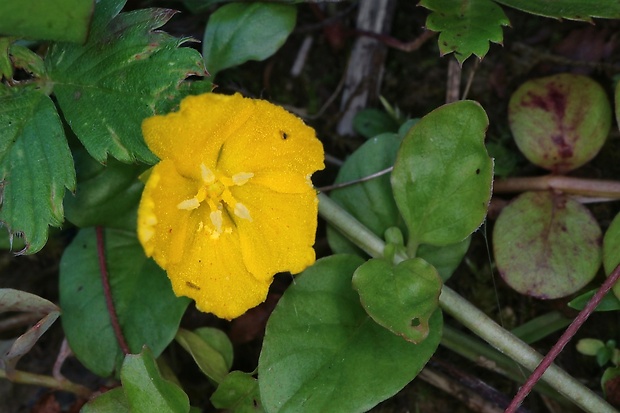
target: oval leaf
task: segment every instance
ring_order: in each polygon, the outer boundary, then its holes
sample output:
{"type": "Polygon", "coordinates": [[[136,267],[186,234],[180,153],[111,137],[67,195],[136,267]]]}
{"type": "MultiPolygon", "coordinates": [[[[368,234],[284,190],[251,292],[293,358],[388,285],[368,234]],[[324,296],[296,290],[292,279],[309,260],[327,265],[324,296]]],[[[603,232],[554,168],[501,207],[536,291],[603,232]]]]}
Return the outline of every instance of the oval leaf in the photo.
{"type": "Polygon", "coordinates": [[[480,226],[485,216],[490,198],[493,164],[485,149],[484,138],[489,119],[480,105],[471,101],[460,101],[437,108],[423,118],[409,131],[402,144],[395,163],[391,181],[396,202],[409,230],[409,243],[440,245],[454,244],[463,240],[480,226]]]}
{"type": "MultiPolygon", "coordinates": [[[[609,276],[620,263],[620,214],[617,214],[607,230],[603,242],[603,261],[605,273],[609,276]]],[[[620,282],[617,282],[613,287],[613,292],[618,299],[620,299],[620,282]]]]}
{"type": "Polygon", "coordinates": [[[238,371],[233,371],[227,375],[223,381],[218,387],[211,397],[211,401],[214,406],[219,409],[226,409],[229,411],[237,413],[258,413],[263,412],[260,402],[260,395],[257,380],[249,374],[238,371]]]}
{"type": "Polygon", "coordinates": [[[239,65],[250,60],[261,61],[269,57],[279,49],[288,37],[295,25],[296,19],[296,6],[281,4],[253,3],[251,4],[228,4],[221,7],[211,16],[208,22],[203,41],[203,54],[207,69],[213,78],[220,70],[239,65]]]}
{"type": "MultiPolygon", "coordinates": [[[[105,258],[109,275],[112,296],[121,328],[131,351],[137,354],[146,343],[157,356],[172,341],[189,300],[175,297],[165,272],[151,260],[146,258],[134,232],[127,232],[119,230],[104,230],[105,258]]],[[[90,228],[81,230],[66,250],[60,262],[60,305],[63,315],[61,319],[70,346],[77,357],[85,366],[100,376],[108,376],[117,371],[124,358],[111,326],[110,318],[105,302],[99,266],[95,230],[90,228]]]]}
{"type": "Polygon", "coordinates": [[[596,155],[604,143],[610,130],[612,117],[610,104],[605,91],[597,82],[585,76],[570,74],[561,74],[527,81],[512,95],[509,104],[509,124],[517,145],[523,154],[533,163],[556,173],[563,173],[574,169],[586,163],[596,155]]]}
{"type": "Polygon", "coordinates": [[[429,319],[438,307],[438,301],[442,283],[440,276],[434,267],[420,258],[413,258],[395,265],[383,259],[371,259],[357,268],[353,276],[353,286],[360,296],[361,303],[365,310],[375,322],[397,335],[413,343],[420,343],[429,335],[429,319]]]}
{"type": "Polygon", "coordinates": [[[228,373],[228,367],[223,355],[200,336],[190,331],[180,328],[175,337],[176,341],[190,354],[202,372],[208,377],[217,383],[222,382],[228,373]]]}
{"type": "Polygon", "coordinates": [[[131,413],[130,406],[123,390],[121,387],[117,387],[102,394],[93,399],[84,405],[80,411],[80,413],[131,413]]]}
{"type": "Polygon", "coordinates": [[[336,255],[319,260],[307,270],[288,288],[269,319],[259,363],[259,385],[262,403],[267,412],[359,412],[368,410],[381,401],[395,394],[417,375],[437,348],[441,336],[442,324],[441,312],[437,311],[431,318],[429,337],[419,344],[413,344],[395,335],[372,321],[360,305],[358,295],[351,287],[351,277],[356,268],[364,262],[360,257],[347,255],[336,255]]]}
{"type": "Polygon", "coordinates": [[[565,196],[546,192],[525,192],[511,202],[501,213],[496,222],[493,233],[493,243],[495,258],[499,273],[510,286],[521,293],[543,299],[549,299],[563,297],[576,292],[593,279],[601,263],[601,230],[589,210],[579,203],[565,196]]]}
{"type": "Polygon", "coordinates": [[[121,371],[121,381],[131,412],[136,413],[170,412],[179,413],[189,412],[190,408],[188,396],[175,384],[162,378],[151,351],[146,346],[140,354],[131,354],[125,357],[121,371]]]}

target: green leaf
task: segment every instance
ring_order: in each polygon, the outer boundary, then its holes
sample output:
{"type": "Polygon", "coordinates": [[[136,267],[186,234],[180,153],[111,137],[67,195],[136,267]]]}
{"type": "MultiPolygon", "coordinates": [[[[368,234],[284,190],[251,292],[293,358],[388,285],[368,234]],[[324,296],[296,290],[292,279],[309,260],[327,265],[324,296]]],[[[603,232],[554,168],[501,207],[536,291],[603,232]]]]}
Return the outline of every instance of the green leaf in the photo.
{"type": "Polygon", "coordinates": [[[612,110],[605,90],[595,81],[585,76],[565,73],[527,81],[516,90],[509,101],[509,125],[519,149],[531,162],[555,173],[565,173],[585,164],[597,154],[605,142],[611,128],[612,110]]]}
{"type": "Polygon", "coordinates": [[[579,290],[594,278],[601,264],[601,231],[597,222],[585,206],[563,195],[542,191],[523,193],[503,209],[495,224],[493,235],[493,245],[497,268],[501,276],[512,288],[521,293],[544,299],[552,299],[566,296],[579,290]]]}
{"type": "Polygon", "coordinates": [[[225,377],[211,397],[211,402],[216,408],[238,413],[259,413],[264,411],[261,406],[258,382],[250,374],[237,371],[233,371],[225,377]]]}
{"type": "Polygon", "coordinates": [[[219,329],[210,327],[202,327],[192,331],[198,336],[221,354],[224,360],[227,372],[229,371],[233,364],[234,352],[232,344],[226,333],[219,329]]]}
{"type": "MultiPolygon", "coordinates": [[[[620,310],[620,301],[612,291],[607,293],[596,308],[595,311],[616,311],[620,310]]],[[[568,307],[578,310],[582,310],[598,290],[598,288],[589,291],[580,295],[568,303],[568,307]]]]}
{"type": "Polygon", "coordinates": [[[378,324],[406,340],[416,344],[425,340],[429,333],[429,319],[438,307],[438,302],[442,281],[436,269],[427,262],[419,258],[412,258],[395,265],[383,259],[371,259],[356,269],[353,276],[353,288],[358,292],[362,306],[371,318],[378,324]]]}
{"type": "Polygon", "coordinates": [[[102,394],[91,400],[82,407],[79,413],[131,413],[130,406],[124,391],[121,387],[117,387],[102,394]]]}
{"type": "Polygon", "coordinates": [[[175,337],[176,341],[190,354],[202,372],[208,377],[217,383],[221,383],[228,372],[228,366],[222,354],[208,342],[203,339],[199,335],[187,330],[180,328],[175,337]]]}
{"type": "Polygon", "coordinates": [[[351,278],[354,271],[364,262],[360,257],[348,255],[335,255],[319,260],[302,274],[286,291],[268,321],[258,368],[261,399],[266,412],[320,412],[325,411],[344,412],[365,411],[395,394],[417,375],[437,348],[441,336],[442,324],[441,312],[437,311],[431,319],[429,336],[419,344],[413,344],[395,335],[372,321],[360,305],[358,294],[351,287],[351,278]]]}
{"type": "Polygon", "coordinates": [[[85,45],[62,43],[52,45],[46,59],[46,66],[50,82],[66,120],[91,155],[100,162],[104,162],[108,154],[124,162],[131,162],[137,159],[151,164],[157,160],[144,143],[140,127],[142,120],[155,114],[169,111],[184,91],[179,85],[188,75],[204,75],[204,68],[200,54],[191,48],[178,48],[188,39],[178,39],[156,30],[164,24],[174,15],[174,11],[163,9],[143,9],[117,15],[123,3],[116,0],[101,0],[97,5],[91,33],[85,45]]]}
{"type": "MultiPolygon", "coordinates": [[[[605,273],[609,276],[620,263],[620,213],[618,213],[610,225],[605,234],[603,242],[603,262],[605,273]]],[[[620,299],[620,282],[617,282],[612,288],[616,298],[620,299]]]]}
{"type": "Polygon", "coordinates": [[[0,220],[8,227],[11,234],[23,234],[26,239],[28,253],[36,253],[46,244],[48,237],[48,225],[60,226],[64,219],[64,214],[62,201],[66,188],[73,190],[75,186],[75,173],[70,151],[64,135],[63,127],[53,102],[48,96],[35,89],[25,88],[10,88],[0,85],[0,182],[2,182],[2,205],[0,211],[0,220]]]}
{"type": "Polygon", "coordinates": [[[616,402],[618,399],[618,388],[620,385],[620,367],[610,367],[605,370],[601,378],[601,385],[603,389],[605,396],[610,399],[614,398],[616,402]]]}
{"type": "Polygon", "coordinates": [[[591,1],[575,0],[557,0],[551,1],[529,0],[493,0],[499,3],[529,13],[542,16],[556,18],[563,18],[573,20],[577,20],[590,22],[592,17],[596,17],[612,19],[616,19],[620,18],[620,3],[614,0],[591,1]]]}
{"type": "Polygon", "coordinates": [[[125,357],[121,371],[121,382],[132,413],[148,413],[161,412],[178,413],[189,412],[190,408],[188,396],[175,384],[162,378],[151,351],[146,346],[140,354],[131,354],[125,357]]]}
{"type": "Polygon", "coordinates": [[[203,55],[206,66],[212,77],[224,69],[239,65],[250,60],[262,61],[274,54],[284,43],[295,26],[297,10],[295,6],[280,4],[254,3],[248,4],[237,4],[233,3],[222,6],[213,14],[208,21],[203,41],[203,55]]]}
{"type": "MultiPolygon", "coordinates": [[[[382,237],[387,229],[391,227],[398,227],[404,232],[406,228],[401,218],[394,200],[388,174],[360,183],[334,190],[330,194],[331,198],[377,235],[382,237]]],[[[392,166],[401,140],[394,134],[383,134],[367,141],[350,156],[341,168],[335,180],[336,184],[360,179],[378,172],[392,166]]],[[[345,238],[335,229],[328,227],[327,235],[329,244],[333,251],[337,253],[363,253],[356,246],[345,238]]]]}
{"type": "Polygon", "coordinates": [[[3,0],[0,4],[0,34],[5,35],[40,40],[68,41],[81,43],[85,41],[88,34],[88,30],[94,6],[94,0],[3,0]]]}
{"type": "Polygon", "coordinates": [[[424,243],[441,246],[458,243],[463,240],[480,226],[485,216],[490,199],[493,164],[484,147],[484,138],[488,120],[485,112],[477,103],[470,101],[460,101],[437,108],[420,120],[409,132],[403,141],[397,157],[391,179],[394,197],[409,230],[409,245],[416,245],[424,243]]]}
{"type": "Polygon", "coordinates": [[[64,200],[65,214],[67,219],[78,227],[103,226],[134,231],[137,226],[137,208],[144,186],[138,177],[145,169],[143,165],[135,164],[125,164],[110,158],[104,166],[95,160],[84,149],[74,150],[74,156],[77,173],[77,188],[75,194],[68,194],[64,200]]]}
{"type": "Polygon", "coordinates": [[[445,246],[439,247],[427,244],[420,245],[415,256],[422,258],[427,262],[434,266],[444,282],[450,278],[463,259],[469,248],[471,237],[467,237],[463,241],[445,246]]]}
{"type": "MultiPolygon", "coordinates": [[[[108,229],[104,231],[105,253],[113,301],[122,331],[131,351],[136,354],[145,344],[152,348],[155,355],[159,355],[173,339],[189,300],[175,297],[165,272],[151,260],[146,258],[134,232],[108,229]]],[[[60,265],[60,304],[63,314],[62,321],[67,340],[78,359],[93,372],[104,377],[117,372],[124,357],[113,332],[105,300],[99,266],[95,229],[82,229],[63,254],[60,265]]]]}
{"type": "Polygon", "coordinates": [[[426,28],[430,30],[440,32],[439,40],[439,48],[442,55],[454,52],[457,60],[461,63],[473,54],[482,59],[489,50],[489,42],[502,44],[503,38],[502,26],[511,24],[501,8],[491,0],[421,0],[420,5],[434,12],[427,17],[426,28]]]}
{"type": "Polygon", "coordinates": [[[7,374],[11,373],[20,359],[31,350],[38,340],[49,328],[56,320],[60,314],[60,309],[53,303],[39,296],[23,291],[6,288],[0,289],[0,314],[7,312],[26,312],[42,315],[42,319],[14,340],[7,350],[1,352],[0,362],[0,366],[5,369],[7,374]]]}
{"type": "Polygon", "coordinates": [[[368,108],[370,109],[363,109],[356,114],[353,120],[353,126],[356,132],[368,139],[372,138],[384,133],[394,133],[398,132],[399,124],[395,119],[383,110],[368,108]]]}

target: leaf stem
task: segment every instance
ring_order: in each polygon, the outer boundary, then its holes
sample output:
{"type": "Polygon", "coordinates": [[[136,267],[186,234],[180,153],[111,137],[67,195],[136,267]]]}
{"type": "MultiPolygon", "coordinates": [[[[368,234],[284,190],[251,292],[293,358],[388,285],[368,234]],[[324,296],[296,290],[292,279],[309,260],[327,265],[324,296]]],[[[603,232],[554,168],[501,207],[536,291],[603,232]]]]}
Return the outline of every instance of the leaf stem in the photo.
{"type": "Polygon", "coordinates": [[[557,190],[567,194],[587,196],[589,197],[612,198],[616,199],[620,198],[620,181],[588,179],[557,175],[546,175],[535,177],[518,177],[494,180],[493,189],[494,194],[501,193],[508,193],[543,190],[557,190]]]}
{"type": "Polygon", "coordinates": [[[102,226],[96,226],[97,251],[101,278],[106,305],[114,333],[120,347],[124,355],[131,354],[127,344],[120,325],[114,304],[109,279],[109,274],[107,269],[104,238],[102,226]]]}
{"type": "MultiPolygon", "coordinates": [[[[508,331],[501,327],[485,314],[450,288],[444,285],[439,298],[439,304],[444,311],[452,316],[462,324],[497,349],[530,370],[534,370],[544,357],[508,331]]],[[[340,231],[345,236],[373,257],[381,257],[385,245],[383,241],[336,203],[324,194],[319,194],[319,214],[331,225],[340,231]]],[[[592,391],[583,385],[577,380],[555,365],[551,365],[541,378],[570,400],[587,411],[601,413],[613,413],[617,411],[592,391]]],[[[403,253],[395,257],[395,261],[401,261],[407,258],[403,253]]]]}
{"type": "MultiPolygon", "coordinates": [[[[88,399],[92,395],[92,390],[84,386],[77,384],[65,379],[59,380],[53,377],[49,376],[31,373],[18,370],[14,370],[11,374],[10,381],[15,383],[35,385],[73,393],[82,398],[88,399]]],[[[7,378],[6,370],[0,368],[0,378],[7,378]]]]}

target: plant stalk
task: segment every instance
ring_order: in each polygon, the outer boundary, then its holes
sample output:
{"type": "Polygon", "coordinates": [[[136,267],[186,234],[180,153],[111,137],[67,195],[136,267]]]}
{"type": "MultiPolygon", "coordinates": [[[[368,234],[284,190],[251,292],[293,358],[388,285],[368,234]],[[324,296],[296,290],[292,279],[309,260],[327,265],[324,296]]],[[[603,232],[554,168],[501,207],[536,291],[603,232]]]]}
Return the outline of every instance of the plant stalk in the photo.
{"type": "MultiPolygon", "coordinates": [[[[466,327],[500,351],[530,370],[534,371],[544,357],[511,333],[500,326],[485,314],[450,288],[444,285],[439,298],[440,307],[466,327]]],[[[319,214],[331,225],[337,229],[346,237],[373,257],[381,257],[385,246],[384,242],[345,210],[324,194],[319,194],[319,214]]],[[[600,413],[618,413],[615,409],[601,398],[570,375],[555,365],[550,365],[541,378],[559,392],[586,411],[600,413]]],[[[400,254],[395,257],[395,262],[400,262],[408,258],[404,254],[400,254]]]]}
{"type": "MultiPolygon", "coordinates": [[[[53,377],[16,370],[12,372],[12,373],[9,379],[11,382],[25,384],[35,385],[73,393],[82,398],[87,399],[91,396],[92,390],[84,386],[72,382],[65,379],[59,380],[53,377]]],[[[0,378],[8,378],[5,370],[0,368],[0,378]]]]}
{"type": "Polygon", "coordinates": [[[534,177],[518,177],[494,180],[493,189],[494,194],[501,193],[518,193],[527,191],[556,190],[568,194],[599,198],[603,198],[620,199],[620,181],[578,178],[559,175],[545,175],[534,177]]]}

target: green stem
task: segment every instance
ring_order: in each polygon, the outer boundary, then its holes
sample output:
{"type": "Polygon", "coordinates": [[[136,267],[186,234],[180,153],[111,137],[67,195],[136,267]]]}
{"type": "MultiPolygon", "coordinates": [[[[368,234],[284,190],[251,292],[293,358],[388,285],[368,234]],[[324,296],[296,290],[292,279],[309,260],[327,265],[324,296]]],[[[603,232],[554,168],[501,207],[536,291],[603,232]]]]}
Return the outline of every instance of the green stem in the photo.
{"type": "Polygon", "coordinates": [[[53,377],[16,370],[8,377],[4,369],[0,369],[0,378],[7,378],[12,382],[17,383],[35,385],[73,393],[82,398],[87,399],[92,395],[92,390],[84,386],[77,384],[65,379],[59,380],[53,377]]]}
{"type": "MultiPolygon", "coordinates": [[[[439,298],[440,307],[470,330],[506,355],[530,370],[534,370],[544,357],[511,333],[500,326],[485,314],[450,288],[444,285],[439,298]]],[[[385,246],[383,241],[341,207],[324,194],[319,194],[319,213],[329,224],[333,226],[349,239],[373,257],[381,257],[385,246]]],[[[542,377],[548,384],[586,411],[601,413],[613,413],[617,411],[596,394],[567,373],[555,365],[551,365],[542,377]]],[[[403,253],[394,257],[397,262],[408,259],[403,253]]]]}

